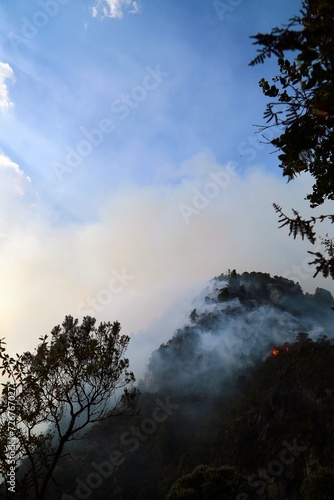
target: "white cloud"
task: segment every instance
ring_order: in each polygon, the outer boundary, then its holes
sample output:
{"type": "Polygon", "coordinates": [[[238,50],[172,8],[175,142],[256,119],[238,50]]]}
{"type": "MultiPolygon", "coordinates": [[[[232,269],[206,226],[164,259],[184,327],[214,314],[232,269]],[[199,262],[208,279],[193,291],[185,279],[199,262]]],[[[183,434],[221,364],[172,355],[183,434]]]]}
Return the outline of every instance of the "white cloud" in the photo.
{"type": "Polygon", "coordinates": [[[6,197],[16,195],[22,196],[26,191],[29,187],[31,183],[31,179],[21,170],[18,164],[14,162],[7,156],[0,151],[0,196],[2,200],[6,197]]]}
{"type": "Polygon", "coordinates": [[[93,17],[97,17],[98,14],[101,13],[102,17],[119,18],[123,18],[123,13],[124,7],[130,14],[137,14],[140,10],[139,2],[131,0],[97,0],[97,4],[92,7],[92,13],[93,17]]]}
{"type": "Polygon", "coordinates": [[[5,82],[8,79],[14,81],[14,73],[12,69],[8,63],[6,63],[0,62],[0,108],[6,108],[10,107],[13,103],[10,100],[7,86],[5,82]]]}
{"type": "Polygon", "coordinates": [[[22,216],[25,217],[27,210],[27,205],[23,199],[24,195],[29,191],[31,184],[30,178],[20,169],[19,165],[14,162],[0,151],[0,241],[7,237],[13,227],[22,216]]]}

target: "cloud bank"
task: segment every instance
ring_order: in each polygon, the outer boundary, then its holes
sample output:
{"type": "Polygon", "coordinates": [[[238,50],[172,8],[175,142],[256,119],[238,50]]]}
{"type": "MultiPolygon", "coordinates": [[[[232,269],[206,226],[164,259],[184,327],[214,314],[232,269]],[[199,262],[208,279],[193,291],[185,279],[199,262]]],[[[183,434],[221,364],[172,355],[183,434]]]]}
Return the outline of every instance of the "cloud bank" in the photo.
{"type": "MultiPolygon", "coordinates": [[[[6,337],[10,352],[19,352],[36,347],[40,336],[49,332],[69,314],[81,318],[89,313],[101,321],[120,321],[123,333],[131,335],[129,355],[137,371],[141,372],[152,351],[170,338],[177,327],[183,324],[191,306],[191,301],[212,277],[235,267],[239,272],[255,270],[286,276],[300,283],[303,289],[313,291],[316,285],[330,289],[331,281],[312,278],[313,270],[306,264],[312,259],[307,252],[308,244],[290,239],[285,231],[277,229],[277,218],[272,206],[273,200],[289,208],[302,198],[309,185],[303,180],[286,185],[281,179],[256,166],[244,172],[235,164],[220,165],[209,151],[202,151],[181,164],[167,169],[151,185],[141,186],[125,183],[103,205],[94,222],[53,223],[50,206],[36,198],[32,207],[30,181],[16,164],[3,155],[0,161],[0,172],[4,193],[7,187],[13,195],[2,199],[2,214],[15,215],[15,219],[8,217],[3,220],[3,236],[0,240],[0,293],[1,337],[6,337]]],[[[75,206],[76,213],[80,213],[80,206],[75,206]]],[[[92,192],[91,197],[99,195],[92,192]]]]}

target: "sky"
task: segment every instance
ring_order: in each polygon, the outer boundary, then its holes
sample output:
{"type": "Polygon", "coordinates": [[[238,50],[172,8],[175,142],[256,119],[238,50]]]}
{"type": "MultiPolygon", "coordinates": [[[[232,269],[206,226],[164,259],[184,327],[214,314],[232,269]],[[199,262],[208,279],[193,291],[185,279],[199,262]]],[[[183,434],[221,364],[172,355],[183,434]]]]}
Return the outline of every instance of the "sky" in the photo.
{"type": "Polygon", "coordinates": [[[291,207],[310,213],[304,198],[313,183],[305,176],[287,184],[271,146],[257,133],[267,101],[258,85],[259,78],[275,76],[276,61],[252,68],[248,64],[256,52],[250,36],[285,22],[298,11],[300,3],[287,0],[195,0],[37,0],[0,1],[0,336],[6,338],[10,352],[34,349],[39,339],[69,314],[80,319],[89,313],[100,321],[120,321],[123,333],[130,335],[131,355],[143,359],[169,337],[189,313],[190,302],[210,279],[234,267],[240,272],[253,270],[282,275],[299,282],[304,290],[312,292],[318,285],[334,291],[330,280],[312,279],[308,243],[292,240],[284,229],[279,230],[272,202],[280,204],[289,214],[291,207]]]}

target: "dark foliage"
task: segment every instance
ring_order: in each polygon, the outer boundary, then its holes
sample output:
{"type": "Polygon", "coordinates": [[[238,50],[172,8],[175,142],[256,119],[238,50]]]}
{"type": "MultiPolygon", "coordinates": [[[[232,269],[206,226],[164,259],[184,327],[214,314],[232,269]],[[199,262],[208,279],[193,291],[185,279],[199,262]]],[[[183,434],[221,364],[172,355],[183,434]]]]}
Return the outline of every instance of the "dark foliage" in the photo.
{"type": "Polygon", "coordinates": [[[6,493],[10,498],[35,499],[41,500],[55,494],[62,488],[55,478],[58,465],[68,450],[69,443],[83,439],[89,432],[92,424],[114,416],[134,414],[136,407],[138,392],[133,386],[134,374],[128,370],[129,362],[124,356],[130,337],[120,335],[120,326],[119,322],[95,324],[96,320],[88,316],[84,318],[81,324],[71,316],[66,316],[62,326],[57,326],[52,330],[50,340],[47,335],[40,338],[41,342],[34,352],[27,352],[12,359],[7,353],[2,339],[0,346],[0,352],[2,375],[7,375],[9,381],[4,383],[0,403],[0,469],[5,478],[6,493]],[[18,468],[15,485],[15,494],[8,482],[9,466],[18,468]],[[8,445],[14,450],[8,463],[8,445]]]}
{"type": "MultiPolygon", "coordinates": [[[[312,208],[322,204],[326,200],[334,200],[334,80],[334,47],[333,43],[334,19],[334,5],[332,0],[304,0],[300,14],[292,18],[286,27],[273,29],[270,34],[258,34],[253,37],[256,45],[260,46],[259,53],[250,64],[255,65],[264,62],[267,57],[276,56],[280,73],[273,78],[272,86],[264,77],[259,83],[265,96],[271,99],[266,108],[264,115],[267,124],[259,129],[263,131],[270,127],[276,127],[280,134],[269,142],[280,152],[278,157],[284,174],[290,181],[302,172],[309,172],[315,181],[312,192],[306,196],[312,208]]],[[[316,240],[315,223],[329,220],[333,223],[334,215],[324,215],[305,220],[294,210],[295,219],[284,215],[279,206],[275,204],[275,209],[280,215],[280,227],[287,225],[295,238],[298,233],[314,244],[316,240]]],[[[326,277],[334,277],[334,258],[325,242],[324,246],[329,258],[324,256],[319,252],[314,253],[317,273],[321,272],[326,277]]]]}
{"type": "MultiPolygon", "coordinates": [[[[176,498],[216,498],[236,498],[243,500],[252,498],[297,500],[312,494],[323,476],[322,499],[331,492],[331,472],[334,468],[334,342],[323,333],[317,340],[310,336],[307,328],[293,332],[283,331],[296,317],[312,330],[308,316],[324,318],[334,299],[329,292],[318,288],[314,295],[303,294],[299,285],[288,279],[257,272],[238,274],[233,271],[213,279],[211,288],[203,292],[202,299],[192,311],[190,324],[178,330],[173,338],[153,353],[140,401],[140,414],[133,416],[121,416],[112,422],[106,421],[96,425],[87,439],[70,448],[71,456],[64,457],[55,473],[55,479],[63,486],[64,500],[74,500],[79,484],[90,498],[101,500],[111,497],[120,500],[138,500],[176,498]],[[212,353],[201,354],[201,343],[206,334],[223,341],[224,329],[245,317],[248,321],[262,311],[249,338],[241,341],[245,346],[270,317],[275,321],[288,317],[288,323],[282,322],[282,343],[274,343],[271,334],[264,328],[254,340],[264,348],[240,357],[244,361],[233,369],[221,366],[216,343],[212,353]],[[219,298],[220,290],[226,288],[231,292],[229,298],[219,298]],[[94,484],[93,473],[101,478],[94,484]],[[154,415],[158,416],[158,421],[151,423],[154,415]],[[250,355],[253,363],[246,362],[250,355]]],[[[330,310],[327,317],[333,318],[330,310]]]]}

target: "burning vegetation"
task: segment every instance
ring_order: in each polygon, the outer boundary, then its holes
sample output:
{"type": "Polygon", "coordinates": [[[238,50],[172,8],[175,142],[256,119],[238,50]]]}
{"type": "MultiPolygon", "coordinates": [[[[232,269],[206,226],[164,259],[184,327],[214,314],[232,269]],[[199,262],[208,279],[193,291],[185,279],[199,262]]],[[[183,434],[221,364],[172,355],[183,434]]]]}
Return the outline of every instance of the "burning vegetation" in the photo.
{"type": "Polygon", "coordinates": [[[280,352],[287,352],[289,351],[289,347],[288,346],[284,346],[282,347],[274,347],[272,350],[272,354],[273,356],[277,356],[280,352]]]}

